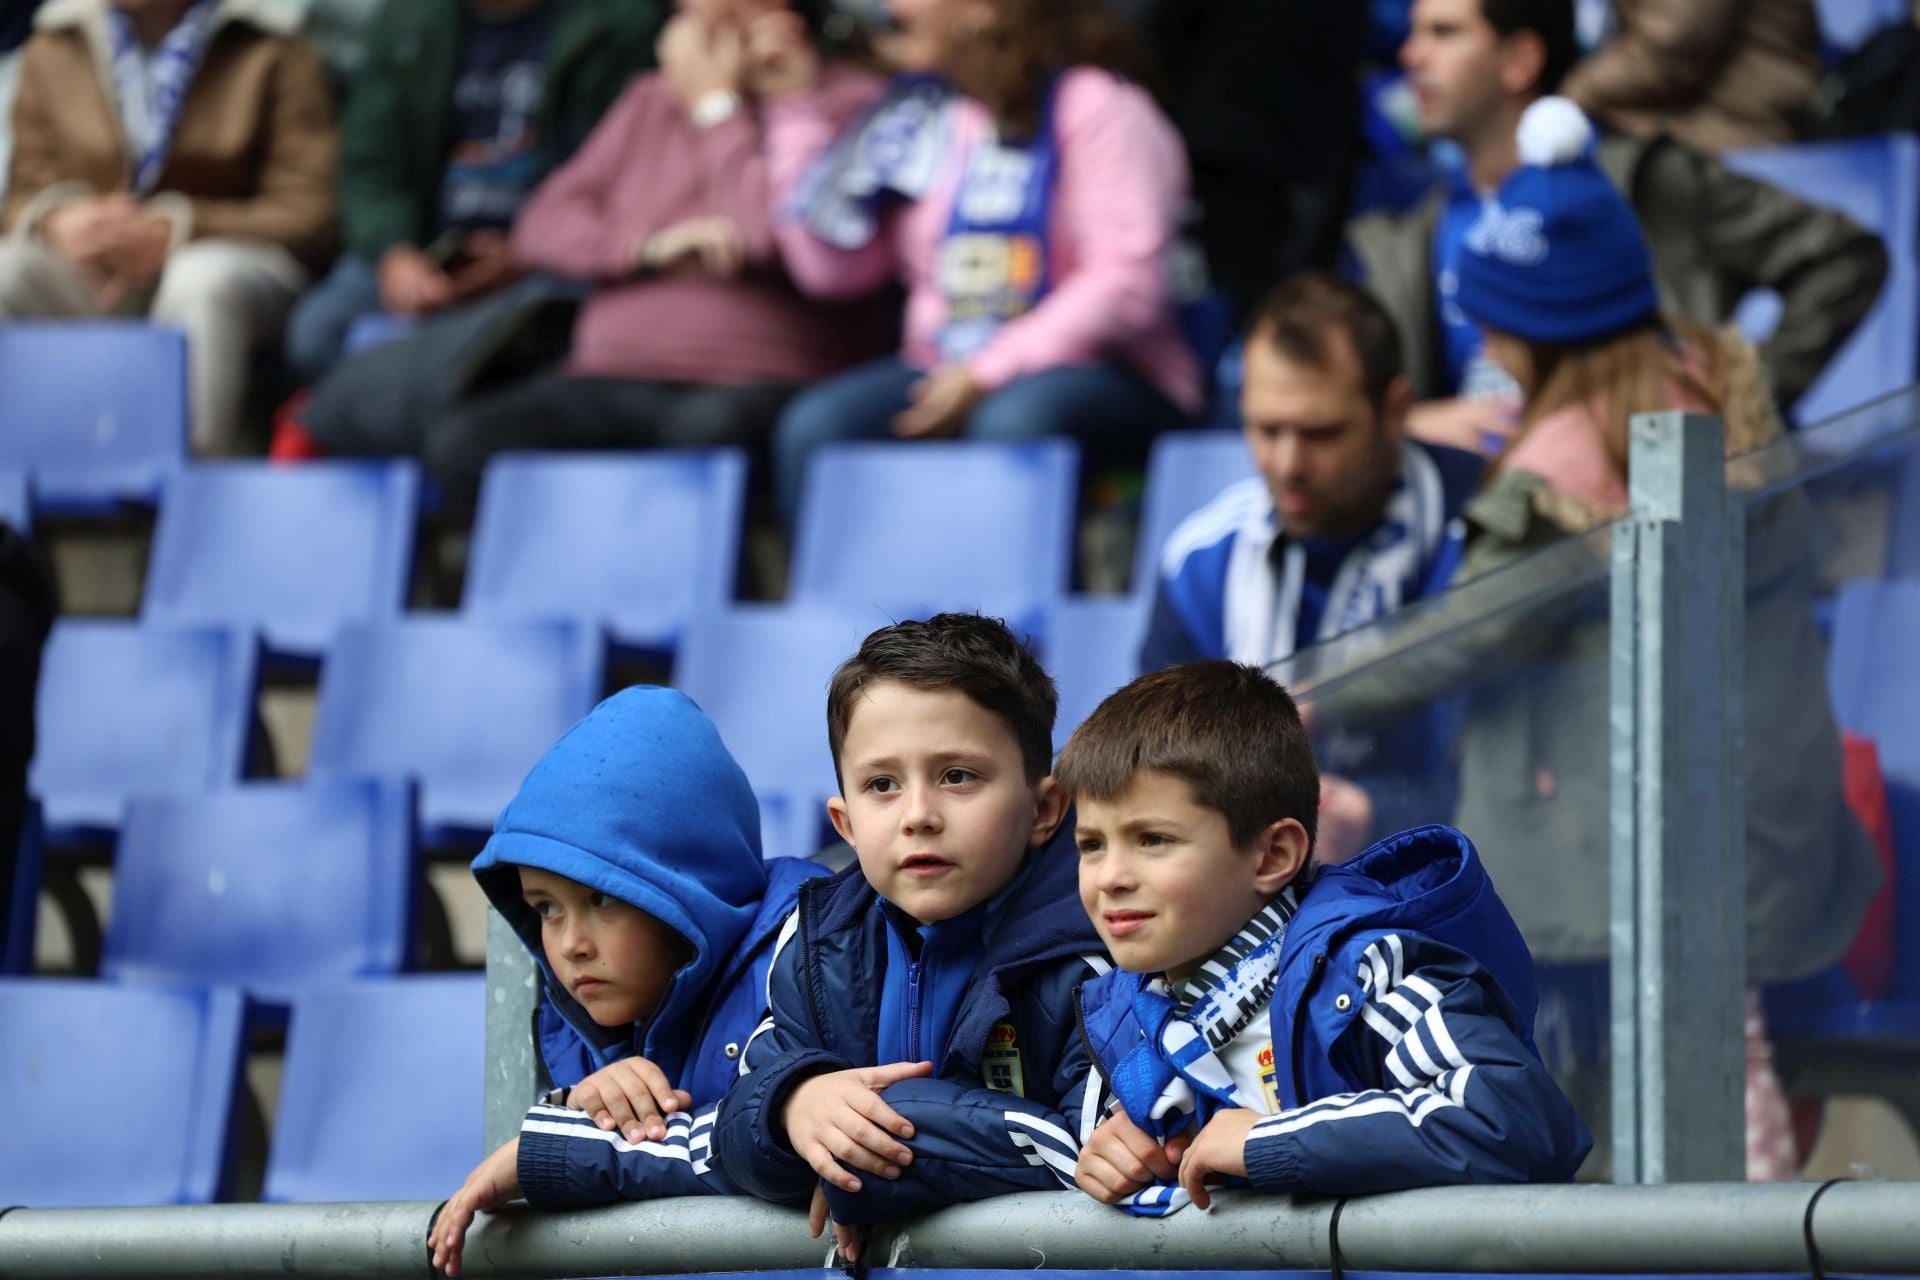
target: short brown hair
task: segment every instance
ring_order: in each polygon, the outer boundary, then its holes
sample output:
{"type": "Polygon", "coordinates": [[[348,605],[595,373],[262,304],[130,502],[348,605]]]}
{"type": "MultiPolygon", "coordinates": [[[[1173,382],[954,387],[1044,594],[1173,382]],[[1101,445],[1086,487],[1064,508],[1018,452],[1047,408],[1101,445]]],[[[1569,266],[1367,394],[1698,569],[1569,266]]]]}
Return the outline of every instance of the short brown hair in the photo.
{"type": "Polygon", "coordinates": [[[1025,140],[1039,130],[1042,102],[1056,76],[1072,67],[1095,67],[1151,88],[1150,65],[1134,33],[1116,16],[1107,12],[1102,0],[995,0],[996,17],[966,47],[955,81],[962,91],[979,100],[1008,134],[1025,140]]]}
{"type": "Polygon", "coordinates": [[[827,710],[829,739],[838,778],[842,747],[856,700],[869,685],[891,681],[919,689],[960,691],[1005,722],[1018,742],[1028,783],[1036,783],[1050,771],[1057,694],[1054,682],[1030,651],[1000,619],[976,614],[942,613],[923,621],[904,621],[875,631],[866,637],[857,652],[837,669],[830,683],[827,710]]]}
{"type": "Polygon", "coordinates": [[[1275,287],[1260,307],[1251,326],[1249,342],[1271,342],[1287,359],[1321,370],[1333,364],[1332,333],[1344,334],[1358,362],[1364,393],[1376,410],[1384,404],[1389,387],[1404,371],[1401,343],[1393,321],[1378,300],[1364,289],[1330,274],[1310,270],[1290,276],[1275,287]]]}
{"type": "Polygon", "coordinates": [[[1157,771],[1180,777],[1190,785],[1196,803],[1223,814],[1235,847],[1243,847],[1276,821],[1292,818],[1306,829],[1310,848],[1316,833],[1320,786],[1318,767],[1298,710],[1285,688],[1255,667],[1214,659],[1165,669],[1140,677],[1108,697],[1075,732],[1062,753],[1054,774],[1060,786],[1077,799],[1107,800],[1122,794],[1142,771],[1157,771]]]}

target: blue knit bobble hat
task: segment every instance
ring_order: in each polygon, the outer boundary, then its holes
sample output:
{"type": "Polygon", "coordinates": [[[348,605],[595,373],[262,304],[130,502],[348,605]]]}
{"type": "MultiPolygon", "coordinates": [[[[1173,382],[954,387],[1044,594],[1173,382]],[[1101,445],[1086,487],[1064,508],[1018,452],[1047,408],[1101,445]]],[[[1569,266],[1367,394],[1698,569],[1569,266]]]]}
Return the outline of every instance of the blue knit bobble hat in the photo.
{"type": "Polygon", "coordinates": [[[1509,176],[1469,230],[1458,263],[1457,305],[1479,326],[1533,342],[1574,343],[1596,340],[1629,327],[1658,312],[1651,257],[1634,211],[1593,160],[1595,133],[1588,119],[1567,98],[1547,97],[1533,103],[1523,114],[1517,136],[1520,166],[1509,176]]]}

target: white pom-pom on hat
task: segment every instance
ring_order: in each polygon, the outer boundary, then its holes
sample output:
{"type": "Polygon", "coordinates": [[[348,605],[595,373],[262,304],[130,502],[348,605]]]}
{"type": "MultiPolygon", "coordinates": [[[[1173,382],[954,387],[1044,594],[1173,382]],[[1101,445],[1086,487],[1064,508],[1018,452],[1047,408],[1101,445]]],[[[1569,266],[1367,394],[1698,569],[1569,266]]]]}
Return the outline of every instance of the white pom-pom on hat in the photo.
{"type": "Polygon", "coordinates": [[[1570,99],[1550,96],[1539,99],[1526,108],[1520,120],[1517,132],[1518,159],[1522,165],[1544,167],[1573,163],[1586,156],[1594,141],[1594,129],[1587,117],[1570,99]]]}

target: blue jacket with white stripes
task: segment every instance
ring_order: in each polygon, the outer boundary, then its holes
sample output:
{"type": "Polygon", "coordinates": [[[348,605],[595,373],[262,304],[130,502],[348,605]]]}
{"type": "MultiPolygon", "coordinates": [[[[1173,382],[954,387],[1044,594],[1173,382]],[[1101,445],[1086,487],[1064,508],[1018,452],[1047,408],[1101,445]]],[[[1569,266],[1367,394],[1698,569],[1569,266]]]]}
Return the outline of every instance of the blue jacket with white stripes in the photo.
{"type": "MultiPolygon", "coordinates": [[[[1259,1189],[1350,1195],[1443,1184],[1569,1181],[1591,1147],[1591,1136],[1541,1062],[1531,1035],[1536,992],[1531,955],[1465,835],[1436,824],[1389,836],[1345,864],[1318,871],[1284,937],[1268,1019],[1276,1052],[1278,1111],[1253,1125],[1244,1148],[1250,1182],[1259,1189]]],[[[1133,997],[1151,976],[1115,970],[1089,981],[1081,992],[1081,1031],[1107,1080],[1127,1072],[1130,1056],[1159,1054],[1135,1015],[1133,997]]],[[[1150,1132],[1163,1127],[1146,1117],[1131,1117],[1150,1132]]],[[[1202,1096],[1199,1124],[1214,1111],[1202,1096]]]]}
{"type": "MultiPolygon", "coordinates": [[[[897,1217],[916,1209],[1018,1191],[1071,1187],[1083,1118],[1079,1114],[1089,1064],[1073,1031],[1073,996],[1080,982],[1108,965],[1096,932],[1079,904],[1071,817],[1050,844],[1029,854],[1030,866],[959,1001],[944,1055],[931,1077],[904,1080],[883,1091],[884,1100],[914,1126],[913,1158],[897,1181],[866,1176],[857,1195],[826,1187],[835,1221],[852,1226],[897,1217]]],[[[831,880],[805,883],[774,960],[768,985],[768,1013],[742,1056],[742,1076],[722,1101],[712,1143],[719,1169],[739,1188],[777,1203],[805,1204],[820,1179],[788,1143],[779,1116],[794,1087],[813,1075],[878,1063],[883,984],[904,985],[910,975],[890,966],[885,905],[855,865],[831,880]]]]}

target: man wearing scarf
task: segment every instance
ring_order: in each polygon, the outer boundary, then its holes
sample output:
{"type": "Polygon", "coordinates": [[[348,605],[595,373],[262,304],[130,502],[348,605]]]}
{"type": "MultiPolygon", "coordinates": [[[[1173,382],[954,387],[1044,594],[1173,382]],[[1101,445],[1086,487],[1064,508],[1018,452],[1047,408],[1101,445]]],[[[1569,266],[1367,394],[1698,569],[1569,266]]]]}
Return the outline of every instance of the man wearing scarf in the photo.
{"type": "Polygon", "coordinates": [[[334,186],[338,142],[323,62],[297,35],[297,13],[274,0],[48,0],[23,54],[0,250],[0,319],[142,316],[185,329],[189,344],[192,441],[197,453],[231,452],[237,441],[251,351],[275,340],[294,299],[335,247],[334,186]]]}

